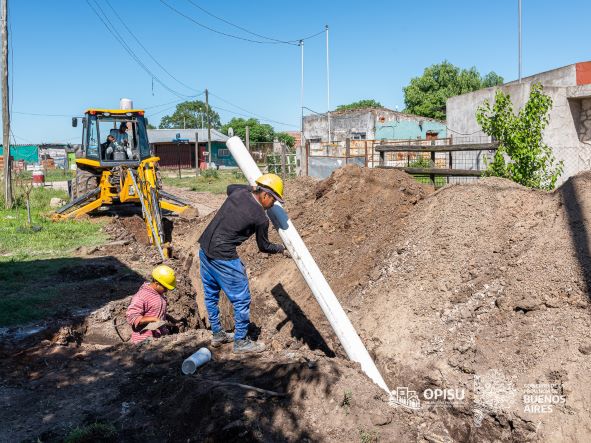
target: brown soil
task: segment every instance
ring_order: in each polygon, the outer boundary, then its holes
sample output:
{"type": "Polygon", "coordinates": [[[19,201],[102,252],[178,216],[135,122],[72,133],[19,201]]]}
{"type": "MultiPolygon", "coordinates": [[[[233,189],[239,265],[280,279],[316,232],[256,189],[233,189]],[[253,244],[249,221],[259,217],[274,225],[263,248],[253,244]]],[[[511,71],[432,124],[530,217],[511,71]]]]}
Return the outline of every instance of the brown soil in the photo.
{"type": "MultiPolygon", "coordinates": [[[[591,285],[588,223],[591,213],[591,173],[573,178],[554,193],[532,191],[503,180],[487,179],[471,185],[449,186],[436,192],[400,172],[345,167],[321,183],[303,177],[287,184],[288,213],[375,360],[391,389],[407,387],[423,396],[426,389],[465,389],[465,399],[455,404],[424,405],[418,410],[389,406],[387,395],[369,381],[356,364],[349,363],[316,302],[291,259],[258,253],[254,239],[241,246],[240,254],[248,269],[252,295],[252,332],[271,347],[259,357],[236,357],[229,346],[213,350],[214,359],[191,376],[180,375],[181,360],[208,342],[196,254],[197,238],[213,214],[196,221],[171,218],[168,230],[175,256],[168,263],[179,271],[179,289],[170,295],[170,313],[180,321],[176,334],[137,348],[125,342],[130,333],[122,318],[131,296],[159,257],[137,237],[143,227],[128,218],[116,217],[107,229],[113,240],[129,240],[129,244],[108,246],[81,256],[79,265],[62,269],[68,284],[66,298],[75,305],[72,285],[96,286],[91,313],[42,335],[0,347],[0,393],[2,440],[60,441],[72,427],[100,421],[114,425],[118,441],[499,441],[586,441],[591,434],[588,412],[591,343],[587,337],[590,320],[588,308],[591,285]],[[564,404],[555,405],[552,413],[524,413],[523,385],[550,382],[566,397],[564,404]],[[287,394],[278,398],[226,383],[235,382],[287,394]],[[475,390],[475,377],[486,389],[475,390]]],[[[223,301],[224,323],[231,329],[231,307],[223,301]]]]}

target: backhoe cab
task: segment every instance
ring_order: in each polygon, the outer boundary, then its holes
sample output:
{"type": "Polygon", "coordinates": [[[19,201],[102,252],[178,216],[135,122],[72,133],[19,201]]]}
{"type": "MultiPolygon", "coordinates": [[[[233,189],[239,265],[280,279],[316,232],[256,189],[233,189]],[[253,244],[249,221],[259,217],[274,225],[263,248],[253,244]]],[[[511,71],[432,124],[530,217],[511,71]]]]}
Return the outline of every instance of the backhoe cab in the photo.
{"type": "Polygon", "coordinates": [[[83,120],[83,159],[90,160],[79,163],[95,167],[103,166],[107,168],[122,165],[137,166],[140,161],[150,157],[150,147],[148,141],[145,118],[143,110],[124,110],[88,109],[83,120]]]}

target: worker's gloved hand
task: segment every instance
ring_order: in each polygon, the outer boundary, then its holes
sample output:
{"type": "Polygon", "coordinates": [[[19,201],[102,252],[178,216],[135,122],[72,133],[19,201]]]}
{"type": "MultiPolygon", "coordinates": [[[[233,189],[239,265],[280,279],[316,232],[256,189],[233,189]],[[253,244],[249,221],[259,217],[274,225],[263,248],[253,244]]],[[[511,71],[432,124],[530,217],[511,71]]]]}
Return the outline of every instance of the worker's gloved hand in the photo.
{"type": "Polygon", "coordinates": [[[291,258],[291,254],[290,253],[287,249],[287,248],[284,247],[282,252],[281,252],[284,257],[291,258]]]}

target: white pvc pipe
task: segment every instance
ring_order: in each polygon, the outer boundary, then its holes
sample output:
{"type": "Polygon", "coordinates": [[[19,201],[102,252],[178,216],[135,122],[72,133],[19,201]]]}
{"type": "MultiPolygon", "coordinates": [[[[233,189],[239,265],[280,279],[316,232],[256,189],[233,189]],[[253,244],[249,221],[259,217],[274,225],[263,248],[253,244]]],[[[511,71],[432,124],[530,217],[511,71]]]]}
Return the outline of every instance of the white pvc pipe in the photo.
{"type": "MultiPolygon", "coordinates": [[[[277,201],[274,206],[266,211],[278,232],[281,238],[315,297],[350,359],[360,364],[362,369],[376,384],[389,393],[389,389],[376,366],[335,295],[282,206],[277,201]]],[[[254,186],[256,181],[262,174],[239,137],[233,136],[225,143],[250,184],[254,186]]]]}

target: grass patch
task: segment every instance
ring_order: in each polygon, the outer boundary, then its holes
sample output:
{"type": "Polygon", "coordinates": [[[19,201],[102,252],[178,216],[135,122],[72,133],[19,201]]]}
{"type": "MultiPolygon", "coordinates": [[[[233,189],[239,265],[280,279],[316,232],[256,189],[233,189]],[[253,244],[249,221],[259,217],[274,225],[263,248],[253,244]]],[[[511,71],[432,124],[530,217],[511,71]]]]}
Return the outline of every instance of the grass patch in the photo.
{"type": "Polygon", "coordinates": [[[85,220],[70,220],[54,222],[47,217],[53,210],[48,206],[52,197],[68,199],[64,191],[36,188],[31,193],[32,230],[28,225],[23,196],[17,194],[15,199],[17,204],[15,209],[0,209],[0,326],[10,326],[40,319],[53,313],[61,305],[52,301],[60,298],[60,290],[48,284],[40,288],[36,285],[43,280],[53,280],[57,284],[62,280],[58,274],[59,269],[73,260],[70,256],[73,250],[80,246],[94,246],[105,242],[107,236],[99,231],[104,223],[85,220]]]}
{"type": "Polygon", "coordinates": [[[114,426],[110,424],[98,423],[99,422],[75,428],[68,434],[64,440],[64,443],[102,443],[117,442],[117,432],[114,426]]]}
{"type": "Polygon", "coordinates": [[[54,299],[58,300],[60,294],[59,290],[51,288],[43,288],[43,291],[23,294],[19,293],[6,295],[2,295],[0,302],[0,326],[13,326],[26,323],[47,317],[54,313],[50,302],[54,299]]]}
{"type": "MultiPolygon", "coordinates": [[[[73,179],[75,176],[75,171],[73,170],[54,169],[45,171],[45,182],[65,181],[73,179]]],[[[24,179],[32,179],[32,171],[24,171],[20,173],[19,172],[18,176],[24,179]]]]}
{"type": "MultiPolygon", "coordinates": [[[[433,182],[431,180],[430,176],[416,175],[412,176],[420,183],[431,185],[433,185],[433,182]]],[[[446,177],[440,176],[435,176],[435,182],[434,184],[436,188],[442,187],[446,185],[447,185],[447,181],[446,177]]]]}
{"type": "Polygon", "coordinates": [[[80,246],[92,246],[100,244],[106,240],[106,236],[100,232],[103,223],[86,220],[68,220],[57,222],[51,221],[47,216],[53,211],[49,206],[50,199],[54,197],[69,199],[64,191],[36,188],[31,192],[31,205],[32,225],[34,229],[30,229],[27,224],[27,216],[23,196],[16,196],[17,207],[13,209],[0,209],[0,264],[9,261],[21,261],[52,257],[62,257],[70,255],[71,251],[80,246]]]}
{"type": "Polygon", "coordinates": [[[247,182],[242,173],[238,171],[224,170],[205,170],[197,177],[193,176],[180,178],[174,177],[163,177],[162,180],[164,184],[183,188],[187,188],[193,191],[202,192],[209,192],[217,194],[225,194],[228,184],[246,184],[247,182]]]}

